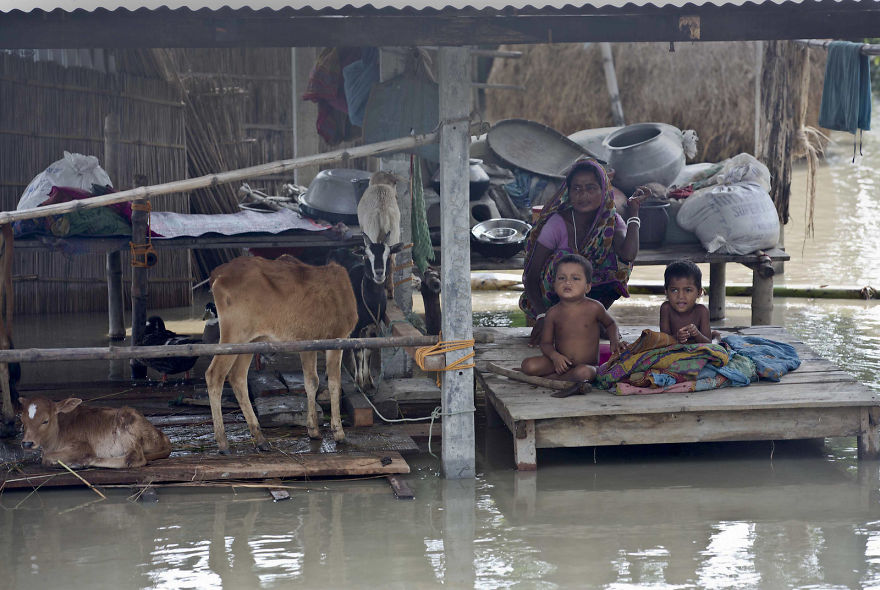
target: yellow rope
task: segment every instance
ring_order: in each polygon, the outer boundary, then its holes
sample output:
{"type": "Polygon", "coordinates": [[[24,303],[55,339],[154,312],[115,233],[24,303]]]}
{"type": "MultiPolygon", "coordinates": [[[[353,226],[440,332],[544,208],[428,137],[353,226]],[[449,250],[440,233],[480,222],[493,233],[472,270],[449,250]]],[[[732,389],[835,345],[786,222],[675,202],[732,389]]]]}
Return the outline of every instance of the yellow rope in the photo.
{"type": "MultiPolygon", "coordinates": [[[[433,345],[417,348],[414,359],[419,368],[425,371],[430,370],[425,368],[425,359],[429,356],[448,353],[453,351],[473,348],[475,342],[474,339],[464,340],[456,340],[444,341],[441,333],[439,342],[433,345]]],[[[430,369],[437,371],[437,385],[440,386],[440,371],[445,371],[474,368],[476,364],[472,363],[464,364],[467,360],[474,358],[474,351],[474,350],[441,369],[430,369]]]]}

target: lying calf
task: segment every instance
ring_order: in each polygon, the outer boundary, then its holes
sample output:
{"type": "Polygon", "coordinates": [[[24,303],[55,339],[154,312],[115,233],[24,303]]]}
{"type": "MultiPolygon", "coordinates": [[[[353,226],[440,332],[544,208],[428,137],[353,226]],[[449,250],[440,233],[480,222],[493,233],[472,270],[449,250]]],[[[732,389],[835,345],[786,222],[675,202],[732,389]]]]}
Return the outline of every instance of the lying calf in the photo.
{"type": "Polygon", "coordinates": [[[58,403],[42,398],[19,398],[23,431],[22,446],[26,449],[42,449],[42,464],[48,466],[53,466],[61,462],[72,468],[91,466],[113,468],[141,467],[152,460],[168,457],[171,451],[171,443],[167,436],[153,425],[139,412],[133,408],[83,407],[81,398],[69,398],[58,403]]]}

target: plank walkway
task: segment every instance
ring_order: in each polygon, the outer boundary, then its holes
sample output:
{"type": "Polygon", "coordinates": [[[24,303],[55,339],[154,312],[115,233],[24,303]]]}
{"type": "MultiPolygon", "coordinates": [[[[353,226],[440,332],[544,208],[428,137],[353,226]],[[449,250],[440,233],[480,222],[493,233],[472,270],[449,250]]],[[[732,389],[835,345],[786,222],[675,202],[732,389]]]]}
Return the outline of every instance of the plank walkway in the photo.
{"type": "MultiPolygon", "coordinates": [[[[539,354],[538,350],[527,346],[528,328],[493,328],[495,343],[476,345],[477,377],[485,391],[489,415],[497,415],[512,433],[516,466],[521,470],[537,469],[536,448],[696,442],[798,439],[844,436],[858,436],[859,458],[876,458],[880,453],[880,400],[878,394],[777,326],[758,326],[748,328],[726,328],[719,331],[760,336],[793,344],[803,362],[798,369],[784,376],[779,383],[761,381],[742,388],[729,387],[705,392],[622,396],[599,390],[586,395],[552,399],[549,390],[514,381],[485,371],[486,363],[491,362],[510,368],[518,367],[523,358],[539,354]]],[[[633,341],[644,327],[620,326],[624,339],[633,341]]]]}
{"type": "MultiPolygon", "coordinates": [[[[411,471],[401,453],[414,452],[419,449],[411,438],[388,427],[346,428],[347,443],[338,446],[327,431],[322,440],[310,440],[302,428],[268,428],[263,431],[274,450],[267,453],[256,452],[245,423],[226,423],[232,454],[227,456],[219,455],[214,444],[212,425],[209,418],[207,422],[161,426],[172,441],[172,454],[169,458],[151,462],[142,468],[130,469],[90,468],[76,471],[92,485],[141,485],[172,482],[234,482],[248,480],[260,481],[285,478],[309,479],[334,477],[381,476],[406,474],[411,471]]],[[[85,485],[82,481],[61,468],[47,468],[33,462],[34,458],[29,456],[0,463],[0,491],[11,489],[85,485]]]]}

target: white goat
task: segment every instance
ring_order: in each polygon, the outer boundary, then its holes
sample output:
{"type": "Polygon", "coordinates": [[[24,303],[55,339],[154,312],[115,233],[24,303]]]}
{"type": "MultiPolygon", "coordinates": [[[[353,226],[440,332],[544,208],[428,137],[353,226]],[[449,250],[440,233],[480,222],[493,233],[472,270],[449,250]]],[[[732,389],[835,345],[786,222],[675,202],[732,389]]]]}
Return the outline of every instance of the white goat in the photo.
{"type": "MultiPolygon", "coordinates": [[[[387,171],[377,171],[371,176],[369,185],[358,203],[357,211],[358,221],[364,237],[366,262],[374,269],[374,280],[379,283],[386,281],[386,267],[392,254],[391,250],[400,242],[400,213],[397,200],[397,175],[387,171]]],[[[386,290],[391,290],[386,282],[386,290]]],[[[391,272],[388,272],[389,283],[391,272]]]]}

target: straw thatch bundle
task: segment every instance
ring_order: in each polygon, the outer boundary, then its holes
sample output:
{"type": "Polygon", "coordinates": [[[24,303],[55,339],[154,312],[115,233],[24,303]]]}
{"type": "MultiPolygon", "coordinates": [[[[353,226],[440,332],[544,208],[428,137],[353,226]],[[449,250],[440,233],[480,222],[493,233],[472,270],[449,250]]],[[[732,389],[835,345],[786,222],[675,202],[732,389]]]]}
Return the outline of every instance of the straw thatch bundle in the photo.
{"type": "MultiPolygon", "coordinates": [[[[674,52],[670,52],[668,44],[652,43],[612,44],[612,49],[620,94],[627,124],[648,121],[666,122],[682,129],[695,129],[700,139],[696,161],[717,161],[742,152],[754,153],[755,86],[756,47],[754,42],[676,43],[674,52]]],[[[611,110],[598,44],[557,44],[503,47],[524,52],[521,59],[496,59],[489,76],[489,83],[523,85],[526,92],[486,89],[486,115],[490,122],[508,118],[527,118],[546,124],[565,134],[584,129],[612,126],[611,110]]],[[[807,124],[816,125],[824,76],[824,54],[813,52],[807,124]]]]}

